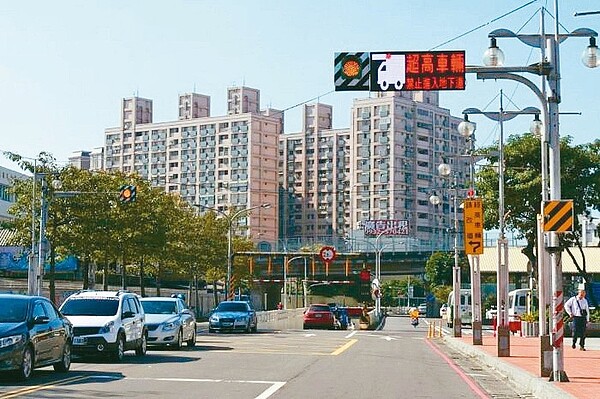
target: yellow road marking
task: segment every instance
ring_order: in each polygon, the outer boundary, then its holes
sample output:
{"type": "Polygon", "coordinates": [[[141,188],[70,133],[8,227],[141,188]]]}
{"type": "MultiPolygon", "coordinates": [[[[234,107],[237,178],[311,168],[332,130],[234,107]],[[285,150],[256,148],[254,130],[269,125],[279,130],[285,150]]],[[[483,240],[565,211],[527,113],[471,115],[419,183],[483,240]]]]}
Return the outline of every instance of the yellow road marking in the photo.
{"type": "Polygon", "coordinates": [[[342,353],[349,348],[359,340],[356,339],[352,339],[350,340],[342,346],[337,349],[333,352],[330,354],[335,356],[340,354],[342,353]]]}
{"type": "Polygon", "coordinates": [[[78,377],[73,377],[46,384],[26,387],[0,395],[0,398],[7,399],[32,393],[42,390],[52,388],[69,383],[89,378],[89,376],[76,376],[78,377]]]}

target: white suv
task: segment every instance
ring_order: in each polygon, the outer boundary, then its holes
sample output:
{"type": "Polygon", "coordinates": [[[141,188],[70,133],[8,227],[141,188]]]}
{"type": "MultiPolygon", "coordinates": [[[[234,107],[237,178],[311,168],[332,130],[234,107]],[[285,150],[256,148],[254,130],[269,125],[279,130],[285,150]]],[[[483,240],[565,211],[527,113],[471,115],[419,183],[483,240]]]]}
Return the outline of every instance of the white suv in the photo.
{"type": "Polygon", "coordinates": [[[114,360],[121,361],[126,350],[134,350],[138,356],[146,355],[147,343],[147,335],[144,311],[136,294],[125,291],[80,291],[68,297],[60,308],[61,313],[69,319],[73,326],[73,336],[72,349],[75,354],[109,354],[114,360]]]}

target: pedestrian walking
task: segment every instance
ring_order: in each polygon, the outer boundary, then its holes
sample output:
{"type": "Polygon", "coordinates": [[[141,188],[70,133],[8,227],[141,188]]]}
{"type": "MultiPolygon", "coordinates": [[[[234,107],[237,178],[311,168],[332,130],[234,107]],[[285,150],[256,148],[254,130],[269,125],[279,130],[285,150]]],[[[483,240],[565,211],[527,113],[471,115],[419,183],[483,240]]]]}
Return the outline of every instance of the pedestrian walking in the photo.
{"type": "Polygon", "coordinates": [[[585,351],[585,341],[587,324],[589,323],[590,313],[588,302],[586,298],[586,293],[584,289],[580,287],[578,294],[568,299],[565,305],[565,309],[569,316],[569,320],[572,321],[572,348],[575,349],[577,342],[577,338],[579,338],[579,342],[580,350],[585,351]]]}

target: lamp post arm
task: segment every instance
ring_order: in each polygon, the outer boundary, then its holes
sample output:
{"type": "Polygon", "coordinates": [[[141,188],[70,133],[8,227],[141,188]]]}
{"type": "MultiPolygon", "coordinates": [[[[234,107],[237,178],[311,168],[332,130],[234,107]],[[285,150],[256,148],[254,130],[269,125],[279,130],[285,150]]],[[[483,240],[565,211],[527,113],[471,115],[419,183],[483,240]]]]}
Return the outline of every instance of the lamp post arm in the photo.
{"type": "MultiPolygon", "coordinates": [[[[530,88],[538,98],[544,107],[547,103],[546,99],[538,87],[532,82],[528,79],[520,75],[515,74],[509,72],[518,72],[511,68],[509,71],[501,72],[489,70],[492,68],[485,68],[489,71],[481,72],[477,72],[477,79],[483,80],[490,79],[513,80],[523,84],[530,88]]],[[[499,70],[502,68],[496,68],[499,70]]]]}
{"type": "Polygon", "coordinates": [[[465,66],[466,73],[486,74],[505,73],[529,73],[537,75],[550,75],[550,65],[546,62],[542,63],[538,63],[527,66],[509,66],[505,67],[495,66],[465,66]]]}

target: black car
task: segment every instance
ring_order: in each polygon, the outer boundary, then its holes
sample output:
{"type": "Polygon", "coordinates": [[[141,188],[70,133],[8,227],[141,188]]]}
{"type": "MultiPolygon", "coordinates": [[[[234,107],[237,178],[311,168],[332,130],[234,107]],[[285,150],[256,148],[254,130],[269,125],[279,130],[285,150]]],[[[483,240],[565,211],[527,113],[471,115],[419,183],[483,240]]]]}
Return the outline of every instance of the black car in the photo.
{"type": "Polygon", "coordinates": [[[64,372],[69,370],[71,363],[72,326],[69,322],[48,299],[38,296],[33,296],[6,294],[0,294],[0,370],[9,370],[14,371],[19,379],[28,379],[31,375],[34,368],[52,365],[56,371],[64,372]]]}

